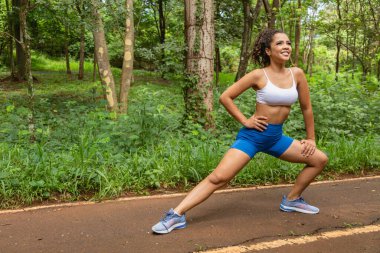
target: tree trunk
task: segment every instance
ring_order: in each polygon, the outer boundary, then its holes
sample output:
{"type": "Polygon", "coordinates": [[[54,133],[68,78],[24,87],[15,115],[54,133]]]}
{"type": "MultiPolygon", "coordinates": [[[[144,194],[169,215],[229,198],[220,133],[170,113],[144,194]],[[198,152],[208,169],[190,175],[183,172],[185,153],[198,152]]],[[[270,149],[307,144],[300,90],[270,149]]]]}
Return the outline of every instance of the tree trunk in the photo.
{"type": "Polygon", "coordinates": [[[65,50],[64,48],[65,53],[66,67],[66,72],[68,80],[71,80],[72,78],[72,72],[70,66],[70,59],[68,47],[68,43],[69,42],[65,41],[65,50]]]}
{"type": "Polygon", "coordinates": [[[84,69],[85,51],[85,28],[84,24],[81,24],[80,27],[80,49],[79,62],[78,79],[79,80],[83,80],[84,76],[84,69]]]}
{"type": "MultiPolygon", "coordinates": [[[[16,57],[17,61],[16,66],[17,72],[16,74],[18,81],[27,80],[25,65],[26,67],[26,59],[25,52],[22,45],[20,43],[16,43],[16,57]]],[[[16,18],[13,20],[15,20],[14,27],[14,37],[15,37],[17,41],[21,41],[21,35],[22,31],[21,30],[20,17],[21,5],[23,0],[12,0],[13,7],[12,5],[13,12],[16,18]]]]}
{"type": "MultiPolygon", "coordinates": [[[[15,77],[15,68],[13,52],[14,47],[13,40],[13,39],[10,35],[9,37],[9,66],[11,74],[10,76],[12,81],[15,77]]],[[[11,12],[8,0],[5,0],[6,4],[7,15],[8,23],[8,29],[9,34],[14,34],[13,29],[13,21],[11,12]]]]}
{"type": "Polygon", "coordinates": [[[312,77],[313,73],[313,68],[314,58],[314,54],[313,50],[311,50],[310,54],[309,58],[310,56],[309,65],[309,72],[308,72],[310,77],[312,77]]]}
{"type": "Polygon", "coordinates": [[[97,64],[96,54],[94,50],[93,63],[93,82],[97,81],[96,80],[97,64]]]}
{"type": "Polygon", "coordinates": [[[186,115],[187,119],[191,120],[200,124],[206,129],[215,128],[214,120],[212,115],[213,107],[213,73],[214,61],[213,57],[214,47],[214,11],[213,0],[185,0],[185,26],[187,50],[186,61],[186,71],[189,79],[185,88],[184,92],[186,115]]]}
{"type": "Polygon", "coordinates": [[[126,16],[125,29],[124,50],[124,54],[122,72],[121,82],[120,89],[120,110],[122,113],[126,113],[128,108],[128,97],[129,91],[131,84],[132,73],[133,69],[134,49],[134,33],[133,10],[133,0],[126,0],[125,4],[127,12],[126,16]]]}
{"type": "Polygon", "coordinates": [[[220,49],[218,45],[218,44],[215,43],[215,74],[216,77],[215,82],[215,86],[218,87],[219,85],[219,75],[221,71],[221,64],[220,49]]]}
{"type": "Polygon", "coordinates": [[[295,50],[294,65],[297,66],[299,65],[299,60],[300,46],[301,28],[301,10],[302,6],[301,4],[301,0],[298,0],[298,5],[296,14],[297,16],[297,18],[295,30],[295,50]]]}
{"type": "Polygon", "coordinates": [[[23,55],[25,56],[25,67],[24,65],[25,73],[25,77],[27,82],[28,92],[29,101],[28,102],[29,111],[28,120],[28,126],[30,134],[30,142],[34,143],[36,139],[35,130],[35,122],[34,99],[34,94],[33,79],[31,69],[31,61],[30,42],[30,38],[27,32],[27,20],[28,8],[29,0],[22,0],[18,3],[20,3],[19,13],[20,41],[20,45],[23,51],[23,55]]]}
{"type": "Polygon", "coordinates": [[[357,31],[355,27],[354,32],[353,39],[353,43],[352,60],[352,72],[351,70],[352,75],[352,79],[355,79],[355,75],[356,61],[354,59],[356,56],[356,45],[357,31]]]}
{"type": "MultiPolygon", "coordinates": [[[[221,71],[221,64],[220,49],[218,44],[220,39],[217,32],[216,34],[215,32],[215,87],[218,87],[219,85],[219,75],[221,71]]],[[[215,3],[215,15],[214,22],[217,23],[218,23],[221,17],[220,12],[220,4],[217,0],[215,3]]]]}
{"type": "Polygon", "coordinates": [[[242,41],[238,71],[235,78],[235,82],[245,75],[249,61],[250,51],[252,32],[252,28],[253,24],[256,20],[260,11],[262,3],[261,0],[257,0],[256,5],[254,12],[252,12],[251,4],[251,0],[243,0],[244,23],[244,28],[242,36],[242,41]]]}
{"type": "Polygon", "coordinates": [[[307,59],[306,73],[309,73],[310,76],[312,76],[312,67],[313,61],[312,63],[313,57],[313,52],[314,34],[314,27],[310,30],[309,41],[309,50],[308,54],[307,59]]]}
{"type": "Polygon", "coordinates": [[[79,61],[78,80],[83,80],[84,76],[84,70],[85,50],[85,22],[84,7],[83,0],[79,2],[78,2],[76,6],[78,12],[80,17],[80,42],[79,61]]]}
{"type": "Polygon", "coordinates": [[[278,0],[273,0],[272,5],[271,7],[268,1],[269,0],[262,0],[264,5],[267,16],[268,24],[268,28],[273,29],[275,29],[276,20],[276,16],[279,10],[280,6],[280,1],[278,0]]]}
{"type": "MultiPolygon", "coordinates": [[[[165,44],[166,34],[166,22],[164,14],[164,10],[163,1],[165,0],[158,0],[159,6],[158,10],[159,14],[159,23],[160,37],[160,41],[161,45],[163,45],[165,44]]],[[[164,47],[162,47],[161,56],[161,62],[164,63],[165,61],[165,51],[164,47]]]]}
{"type": "Polygon", "coordinates": [[[279,13],[280,1],[278,0],[273,0],[272,7],[270,23],[270,26],[269,27],[274,29],[276,24],[276,18],[278,11],[279,13]]]}
{"type": "Polygon", "coordinates": [[[337,49],[336,56],[335,73],[335,78],[336,82],[338,80],[338,76],[340,65],[340,53],[341,47],[340,30],[341,25],[340,23],[342,19],[341,13],[340,10],[340,0],[337,0],[337,5],[338,23],[339,21],[338,27],[336,33],[337,33],[336,38],[336,45],[337,49]]]}
{"type": "Polygon", "coordinates": [[[336,56],[335,71],[335,78],[336,82],[338,80],[338,76],[340,65],[340,54],[341,46],[339,41],[337,39],[336,44],[336,49],[337,47],[336,56]]]}
{"type": "Polygon", "coordinates": [[[65,24],[65,38],[64,49],[65,53],[66,67],[66,72],[68,80],[71,80],[72,78],[72,72],[70,66],[69,46],[68,38],[69,36],[69,29],[67,24],[65,24]]]}
{"type": "Polygon", "coordinates": [[[103,23],[99,11],[98,13],[99,4],[100,6],[99,0],[92,0],[92,12],[94,19],[94,25],[95,27],[93,31],[93,35],[95,44],[95,49],[99,70],[101,80],[104,87],[108,104],[109,109],[113,111],[117,110],[118,105],[117,104],[117,95],[116,93],[114,79],[109,61],[108,51],[105,36],[103,23]]]}

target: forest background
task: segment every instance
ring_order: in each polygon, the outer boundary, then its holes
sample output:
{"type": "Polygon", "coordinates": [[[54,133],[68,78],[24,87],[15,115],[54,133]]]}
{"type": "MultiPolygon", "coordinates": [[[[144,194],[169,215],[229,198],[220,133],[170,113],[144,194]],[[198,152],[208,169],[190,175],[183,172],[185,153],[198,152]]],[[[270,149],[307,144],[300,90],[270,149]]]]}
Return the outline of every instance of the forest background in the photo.
{"type": "MultiPolygon", "coordinates": [[[[292,42],[293,53],[290,65],[302,68],[307,75],[314,112],[318,147],[331,157],[327,168],[317,180],[363,175],[380,174],[379,144],[380,0],[272,0],[244,0],[238,1],[216,0],[20,0],[1,0],[0,7],[0,208],[10,208],[44,202],[96,199],[160,192],[186,191],[211,172],[233,141],[240,126],[218,103],[218,97],[226,88],[247,72],[257,67],[249,60],[253,42],[262,29],[269,27],[285,30],[292,42]]],[[[293,182],[302,165],[283,162],[266,155],[259,154],[231,183],[232,187],[293,182]]],[[[300,139],[306,136],[300,106],[294,105],[289,119],[284,128],[287,135],[300,139]]],[[[246,115],[253,113],[255,102],[255,91],[247,91],[235,101],[246,115]]]]}

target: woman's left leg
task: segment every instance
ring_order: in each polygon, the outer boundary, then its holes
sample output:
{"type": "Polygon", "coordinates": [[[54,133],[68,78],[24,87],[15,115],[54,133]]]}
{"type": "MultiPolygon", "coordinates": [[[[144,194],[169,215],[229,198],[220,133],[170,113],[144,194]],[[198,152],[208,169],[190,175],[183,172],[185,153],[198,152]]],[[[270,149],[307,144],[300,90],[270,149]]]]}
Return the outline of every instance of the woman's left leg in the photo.
{"type": "Polygon", "coordinates": [[[328,158],[325,153],[317,149],[315,151],[312,155],[307,157],[301,154],[302,150],[302,145],[300,141],[294,140],[291,145],[279,158],[283,160],[295,163],[305,163],[306,165],[304,169],[300,172],[293,187],[287,197],[288,200],[294,200],[300,197],[302,193],[314,179],[315,177],[319,175],[328,162],[328,158]]]}

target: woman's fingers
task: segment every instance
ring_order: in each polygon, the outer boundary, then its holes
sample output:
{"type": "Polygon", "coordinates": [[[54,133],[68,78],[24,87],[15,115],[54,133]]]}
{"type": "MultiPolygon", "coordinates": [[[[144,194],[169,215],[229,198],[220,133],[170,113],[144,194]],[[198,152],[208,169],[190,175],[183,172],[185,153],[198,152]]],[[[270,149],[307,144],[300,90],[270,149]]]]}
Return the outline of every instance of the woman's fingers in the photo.
{"type": "Polygon", "coordinates": [[[255,128],[255,129],[260,131],[264,131],[266,128],[265,126],[258,124],[257,124],[255,128]]]}
{"type": "Polygon", "coordinates": [[[252,118],[256,124],[257,130],[263,131],[267,129],[268,123],[266,122],[267,118],[268,117],[262,116],[255,116],[255,114],[252,118]]]}
{"type": "Polygon", "coordinates": [[[244,126],[248,127],[246,128],[252,128],[261,131],[263,131],[267,129],[268,123],[266,122],[267,118],[268,117],[262,116],[257,116],[253,115],[253,116],[249,118],[249,119],[244,122],[244,126]]]}
{"type": "Polygon", "coordinates": [[[313,155],[315,151],[315,147],[313,146],[310,151],[309,156],[313,155]]]}
{"type": "Polygon", "coordinates": [[[315,150],[315,145],[312,144],[304,140],[301,141],[302,147],[302,149],[301,154],[307,157],[308,157],[314,154],[315,150]]]}
{"type": "Polygon", "coordinates": [[[267,123],[260,120],[256,120],[255,123],[256,129],[262,131],[266,130],[267,126],[267,123]]]}
{"type": "Polygon", "coordinates": [[[306,144],[305,147],[304,155],[307,157],[308,157],[311,149],[311,145],[310,144],[306,144]]]}
{"type": "Polygon", "coordinates": [[[256,119],[265,121],[269,119],[265,116],[254,116],[255,119],[256,117],[256,119]]]}
{"type": "Polygon", "coordinates": [[[301,143],[304,144],[302,146],[302,150],[301,154],[304,156],[307,156],[309,148],[309,144],[308,144],[305,142],[301,143]]]}

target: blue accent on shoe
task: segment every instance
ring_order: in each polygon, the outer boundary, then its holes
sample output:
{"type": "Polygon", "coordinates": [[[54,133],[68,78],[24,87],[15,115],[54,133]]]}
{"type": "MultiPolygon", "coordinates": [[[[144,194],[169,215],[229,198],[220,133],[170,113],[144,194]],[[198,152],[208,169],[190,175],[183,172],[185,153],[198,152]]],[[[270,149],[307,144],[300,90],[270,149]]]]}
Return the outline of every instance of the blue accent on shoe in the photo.
{"type": "Polygon", "coordinates": [[[187,226],[185,214],[181,215],[180,216],[175,213],[173,209],[170,209],[160,221],[152,227],[152,231],[159,234],[166,234],[171,232],[172,230],[185,228],[187,226]]]}
{"type": "Polygon", "coordinates": [[[301,197],[295,200],[289,201],[286,196],[283,196],[282,201],[280,205],[280,210],[287,212],[295,212],[293,211],[309,214],[315,214],[319,213],[319,209],[316,207],[309,204],[301,197]]]}

